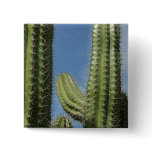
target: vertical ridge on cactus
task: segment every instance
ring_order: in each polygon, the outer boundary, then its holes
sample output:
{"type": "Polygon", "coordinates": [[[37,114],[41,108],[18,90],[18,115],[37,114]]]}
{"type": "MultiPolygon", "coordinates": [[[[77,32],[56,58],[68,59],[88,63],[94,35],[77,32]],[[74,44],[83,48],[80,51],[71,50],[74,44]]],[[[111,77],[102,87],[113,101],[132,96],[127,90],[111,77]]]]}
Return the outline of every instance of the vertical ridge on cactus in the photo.
{"type": "Polygon", "coordinates": [[[53,25],[51,24],[44,24],[42,25],[41,26],[40,44],[40,50],[39,59],[40,57],[39,64],[39,68],[40,66],[39,73],[39,111],[39,127],[49,127],[51,119],[51,112],[50,114],[51,106],[51,101],[52,83],[52,49],[53,31],[53,25]]]}
{"type": "Polygon", "coordinates": [[[110,25],[110,61],[110,72],[109,89],[109,93],[108,110],[107,123],[107,127],[112,127],[116,128],[120,127],[120,103],[122,99],[121,98],[121,84],[120,61],[120,50],[119,46],[120,38],[120,29],[119,25],[115,25],[117,24],[113,25],[110,25]]]}
{"type": "Polygon", "coordinates": [[[30,68],[31,72],[30,78],[31,80],[30,85],[31,89],[30,94],[29,109],[28,116],[28,123],[29,127],[35,127],[39,124],[37,124],[38,114],[37,116],[38,110],[38,79],[39,69],[38,65],[39,59],[38,60],[39,46],[39,39],[40,29],[40,25],[35,24],[35,25],[32,26],[32,44],[31,61],[31,70],[30,68]]]}
{"type": "Polygon", "coordinates": [[[32,118],[30,116],[29,109],[31,109],[30,104],[31,106],[30,102],[31,104],[31,99],[30,92],[32,92],[31,84],[32,80],[31,82],[32,68],[32,50],[33,52],[32,47],[32,42],[33,34],[32,36],[33,29],[32,25],[25,25],[24,28],[25,26],[25,31],[28,30],[28,34],[24,35],[24,39],[26,40],[25,43],[24,47],[25,57],[25,79],[24,77],[25,83],[25,99],[24,106],[25,108],[24,113],[25,111],[24,119],[24,123],[25,127],[28,127],[33,126],[34,128],[34,123],[29,122],[30,118],[32,121],[32,118]]]}

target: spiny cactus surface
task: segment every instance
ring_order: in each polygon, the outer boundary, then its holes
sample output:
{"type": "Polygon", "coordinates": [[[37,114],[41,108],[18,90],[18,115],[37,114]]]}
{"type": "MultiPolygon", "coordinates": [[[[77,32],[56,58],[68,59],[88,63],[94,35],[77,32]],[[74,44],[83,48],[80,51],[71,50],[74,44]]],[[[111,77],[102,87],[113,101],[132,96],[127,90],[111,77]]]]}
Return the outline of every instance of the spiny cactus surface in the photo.
{"type": "Polygon", "coordinates": [[[52,80],[52,47],[53,29],[53,25],[49,24],[45,25],[45,24],[40,25],[40,24],[28,24],[24,26],[24,57],[25,55],[24,62],[24,69],[25,73],[24,78],[25,91],[24,100],[25,107],[24,112],[24,126],[27,127],[49,127],[51,119],[50,113],[51,105],[52,80]]]}
{"type": "Polygon", "coordinates": [[[51,105],[51,101],[52,83],[52,49],[53,31],[53,25],[52,25],[46,24],[48,25],[42,25],[40,31],[41,29],[40,42],[39,59],[39,119],[38,124],[39,122],[39,127],[45,127],[49,126],[51,118],[51,112],[50,114],[51,105]]]}
{"type": "Polygon", "coordinates": [[[52,128],[73,128],[71,121],[66,117],[64,116],[61,116],[57,117],[52,126],[52,128]]]}
{"type": "Polygon", "coordinates": [[[69,74],[63,73],[57,77],[56,84],[56,88],[58,97],[63,107],[69,114],[72,117],[76,120],[83,121],[84,119],[84,113],[85,103],[85,99],[83,95],[79,90],[69,74]]]}
{"type": "Polygon", "coordinates": [[[88,127],[101,127],[105,126],[106,122],[107,108],[107,104],[109,88],[109,55],[110,49],[109,51],[110,37],[110,26],[108,25],[94,25],[92,35],[92,54],[90,67],[90,71],[87,89],[86,93],[86,97],[87,105],[85,119],[85,126],[88,127]]]}

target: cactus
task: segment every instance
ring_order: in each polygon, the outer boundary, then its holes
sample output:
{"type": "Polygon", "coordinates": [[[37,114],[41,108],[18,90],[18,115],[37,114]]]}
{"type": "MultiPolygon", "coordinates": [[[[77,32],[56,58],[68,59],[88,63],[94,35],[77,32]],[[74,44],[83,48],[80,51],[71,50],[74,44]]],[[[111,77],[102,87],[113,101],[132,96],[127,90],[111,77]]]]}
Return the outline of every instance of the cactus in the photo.
{"type": "Polygon", "coordinates": [[[112,128],[127,127],[127,99],[124,94],[121,90],[121,76],[120,51],[119,47],[120,39],[120,26],[116,24],[97,24],[93,26],[92,39],[92,53],[89,78],[86,93],[86,97],[83,96],[76,86],[70,75],[65,73],[59,75],[56,81],[56,85],[57,93],[59,99],[63,107],[68,113],[72,117],[77,120],[81,121],[86,128],[90,127],[101,128],[101,127],[106,128],[112,128]]]}
{"type": "Polygon", "coordinates": [[[52,125],[52,128],[73,128],[72,125],[71,121],[66,117],[64,116],[59,116],[59,118],[58,116],[52,125]]]}
{"type": "Polygon", "coordinates": [[[57,78],[56,83],[57,94],[60,101],[65,111],[66,110],[75,120],[82,121],[84,118],[84,111],[85,103],[85,99],[82,93],[81,93],[72,79],[71,76],[65,73],[61,73],[57,78]]]}
{"type": "Polygon", "coordinates": [[[46,24],[39,25],[41,24],[27,24],[29,25],[24,25],[24,75],[24,85],[25,89],[24,102],[25,107],[24,112],[24,126],[27,127],[49,127],[50,125],[51,118],[50,113],[51,102],[52,84],[52,47],[53,29],[53,25],[49,24],[45,25],[46,24]]]}

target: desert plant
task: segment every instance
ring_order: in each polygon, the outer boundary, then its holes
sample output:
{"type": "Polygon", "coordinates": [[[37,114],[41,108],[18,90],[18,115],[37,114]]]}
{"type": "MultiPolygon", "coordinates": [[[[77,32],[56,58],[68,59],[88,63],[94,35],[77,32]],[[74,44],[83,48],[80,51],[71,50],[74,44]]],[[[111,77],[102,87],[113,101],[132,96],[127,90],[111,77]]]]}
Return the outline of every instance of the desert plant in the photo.
{"type": "Polygon", "coordinates": [[[69,74],[63,73],[57,77],[56,84],[57,94],[60,101],[65,111],[67,111],[74,119],[79,121],[83,121],[85,115],[84,110],[86,104],[85,101],[84,103],[85,99],[83,95],[79,90],[69,74]]]}
{"type": "Polygon", "coordinates": [[[50,113],[51,105],[52,81],[52,49],[53,29],[53,25],[51,24],[27,24],[25,25],[24,26],[24,77],[24,110],[24,126],[27,127],[48,127],[50,126],[51,116],[51,111],[50,113]]]}
{"type": "Polygon", "coordinates": [[[71,121],[66,117],[64,116],[58,116],[52,125],[52,128],[73,128],[72,125],[71,121]]]}
{"type": "Polygon", "coordinates": [[[69,74],[63,73],[59,75],[56,81],[56,88],[58,97],[63,107],[68,113],[72,117],[77,120],[81,121],[86,128],[91,127],[99,128],[101,127],[112,128],[127,127],[128,123],[127,122],[127,99],[126,94],[122,93],[121,86],[121,77],[120,46],[120,26],[117,24],[96,24],[93,26],[92,37],[92,53],[90,67],[90,71],[88,83],[86,91],[86,97],[84,97],[77,87],[72,78],[69,74]]]}

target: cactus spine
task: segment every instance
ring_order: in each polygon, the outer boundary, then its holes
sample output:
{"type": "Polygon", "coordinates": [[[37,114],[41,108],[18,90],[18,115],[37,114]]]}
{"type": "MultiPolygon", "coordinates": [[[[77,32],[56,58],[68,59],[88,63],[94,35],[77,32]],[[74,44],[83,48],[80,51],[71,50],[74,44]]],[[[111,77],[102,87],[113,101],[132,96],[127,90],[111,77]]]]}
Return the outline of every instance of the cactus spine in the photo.
{"type": "Polygon", "coordinates": [[[120,59],[120,50],[119,46],[120,40],[120,26],[116,24],[97,24],[93,26],[92,39],[92,54],[90,67],[90,71],[87,89],[86,92],[86,98],[83,98],[83,105],[85,105],[78,108],[78,104],[81,100],[80,100],[78,95],[74,96],[74,92],[78,92],[78,90],[75,91],[72,86],[70,80],[66,77],[70,77],[72,79],[69,74],[64,73],[59,75],[56,82],[57,86],[57,94],[61,103],[63,107],[71,116],[77,120],[81,120],[86,128],[90,127],[101,128],[101,127],[112,128],[127,127],[126,111],[127,100],[125,96],[126,95],[122,95],[121,88],[121,76],[120,72],[121,68],[120,59]],[[74,107],[72,101],[76,101],[74,107]],[[65,87],[67,83],[68,87],[65,87]],[[82,107],[83,110],[80,110],[82,107]],[[125,105],[124,103],[125,100],[125,105]]]}
{"type": "Polygon", "coordinates": [[[44,25],[36,24],[29,24],[24,26],[25,35],[24,36],[24,45],[25,61],[24,65],[25,71],[25,79],[24,77],[25,83],[25,94],[24,98],[25,102],[24,101],[25,107],[24,126],[27,127],[49,127],[51,119],[50,113],[52,85],[52,47],[53,29],[53,25],[48,25],[42,24],[44,25]]]}
{"type": "Polygon", "coordinates": [[[66,117],[64,116],[60,116],[58,117],[57,117],[52,126],[52,128],[73,128],[72,125],[71,121],[66,117]]]}

